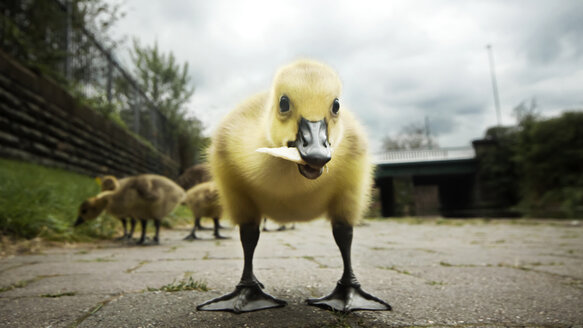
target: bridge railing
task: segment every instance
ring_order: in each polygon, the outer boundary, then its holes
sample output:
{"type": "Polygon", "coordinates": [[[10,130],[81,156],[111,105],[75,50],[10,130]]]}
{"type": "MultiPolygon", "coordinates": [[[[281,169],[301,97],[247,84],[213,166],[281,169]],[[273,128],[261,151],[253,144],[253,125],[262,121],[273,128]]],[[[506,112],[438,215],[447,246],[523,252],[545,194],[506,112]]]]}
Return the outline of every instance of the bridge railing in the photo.
{"type": "Polygon", "coordinates": [[[167,119],[153,103],[136,81],[113,56],[111,51],[90,32],[77,17],[74,2],[69,0],[22,1],[11,0],[0,2],[0,48],[9,55],[37,71],[49,76],[85,102],[90,107],[104,114],[117,116],[130,131],[147,141],[159,151],[175,159],[179,157],[177,143],[167,119]]]}
{"type": "Polygon", "coordinates": [[[455,147],[449,148],[427,149],[401,150],[388,151],[374,154],[373,159],[374,163],[379,164],[414,162],[435,161],[467,159],[475,158],[474,148],[470,146],[471,147],[455,147]]]}

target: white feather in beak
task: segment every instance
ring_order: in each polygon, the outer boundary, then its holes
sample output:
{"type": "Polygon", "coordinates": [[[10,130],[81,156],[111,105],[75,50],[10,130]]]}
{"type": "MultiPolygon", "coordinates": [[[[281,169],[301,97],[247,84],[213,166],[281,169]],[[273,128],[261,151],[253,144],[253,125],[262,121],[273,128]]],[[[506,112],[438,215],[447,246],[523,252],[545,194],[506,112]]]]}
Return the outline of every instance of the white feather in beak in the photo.
{"type": "Polygon", "coordinates": [[[301,157],[299,152],[297,148],[293,147],[266,148],[260,148],[256,149],[257,152],[264,153],[276,157],[291,161],[300,164],[305,165],[306,163],[301,157]]]}

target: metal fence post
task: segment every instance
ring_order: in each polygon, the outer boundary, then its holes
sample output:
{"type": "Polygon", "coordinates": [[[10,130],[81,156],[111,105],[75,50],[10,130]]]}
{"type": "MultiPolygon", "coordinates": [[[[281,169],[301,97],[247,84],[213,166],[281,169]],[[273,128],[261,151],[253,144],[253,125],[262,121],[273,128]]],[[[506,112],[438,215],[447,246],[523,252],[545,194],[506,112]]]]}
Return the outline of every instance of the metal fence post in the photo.
{"type": "Polygon", "coordinates": [[[159,147],[159,131],[157,123],[158,119],[157,118],[158,112],[152,108],[150,107],[149,106],[151,122],[152,130],[152,140],[154,144],[154,147],[158,149],[159,147]]]}
{"type": "Polygon", "coordinates": [[[112,105],[112,95],[113,65],[113,61],[111,57],[111,54],[108,54],[107,59],[108,57],[108,68],[107,75],[106,90],[106,94],[108,105],[112,105]]]}
{"type": "Polygon", "coordinates": [[[71,43],[72,25],[72,0],[66,0],[66,20],[65,43],[65,65],[64,69],[65,76],[67,80],[71,80],[72,74],[71,67],[72,53],[71,49],[72,49],[71,43]]]}
{"type": "Polygon", "coordinates": [[[136,88],[132,88],[133,92],[135,93],[136,97],[135,96],[136,101],[133,105],[133,125],[134,133],[140,135],[140,114],[141,100],[141,96],[139,92],[136,88]]]}

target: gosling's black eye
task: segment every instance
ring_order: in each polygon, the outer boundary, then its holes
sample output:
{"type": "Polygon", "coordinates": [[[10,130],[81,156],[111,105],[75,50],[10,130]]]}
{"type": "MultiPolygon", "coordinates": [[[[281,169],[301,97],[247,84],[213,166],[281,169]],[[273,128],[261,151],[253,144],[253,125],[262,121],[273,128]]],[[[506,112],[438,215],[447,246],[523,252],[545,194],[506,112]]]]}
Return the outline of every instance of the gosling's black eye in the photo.
{"type": "Polygon", "coordinates": [[[339,101],[336,97],[336,100],[335,98],[332,106],[332,110],[331,108],[333,114],[336,115],[338,114],[340,107],[339,101]]]}
{"type": "Polygon", "coordinates": [[[281,113],[285,113],[289,111],[290,109],[289,98],[286,96],[284,95],[280,97],[279,108],[281,113]]]}
{"type": "Polygon", "coordinates": [[[82,209],[81,212],[81,214],[86,214],[87,213],[87,209],[82,209]]]}

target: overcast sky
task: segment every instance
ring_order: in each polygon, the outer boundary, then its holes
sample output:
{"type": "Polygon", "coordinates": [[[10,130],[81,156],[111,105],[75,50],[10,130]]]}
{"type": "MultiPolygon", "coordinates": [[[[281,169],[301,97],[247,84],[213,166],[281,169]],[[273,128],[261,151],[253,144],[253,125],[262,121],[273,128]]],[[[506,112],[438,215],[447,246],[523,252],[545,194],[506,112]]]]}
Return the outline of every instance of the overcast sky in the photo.
{"type": "MultiPolygon", "coordinates": [[[[343,82],[342,103],[350,108],[367,128],[373,151],[380,150],[382,137],[399,133],[402,127],[413,123],[422,124],[428,118],[431,130],[442,147],[469,146],[472,140],[482,137],[487,128],[497,124],[486,45],[492,43],[504,126],[514,124],[512,109],[522,101],[536,98],[541,114],[547,117],[559,115],[564,109],[583,109],[583,0],[565,1],[363,1],[283,1],[171,0],[159,1],[125,0],[122,6],[127,15],[117,23],[116,34],[139,38],[143,46],[157,41],[161,50],[173,52],[179,61],[189,63],[195,93],[188,105],[189,111],[204,123],[207,135],[211,133],[221,118],[247,96],[269,88],[275,69],[302,56],[325,62],[337,70],[343,82]]],[[[132,42],[126,42],[116,55],[127,63],[127,50],[132,42]]]]}

